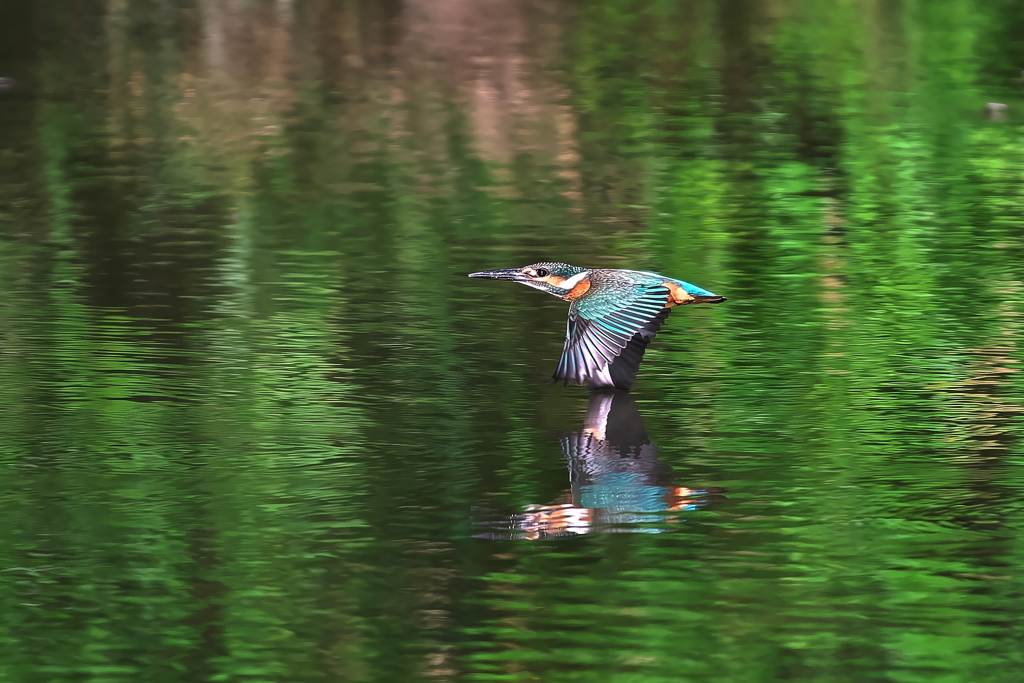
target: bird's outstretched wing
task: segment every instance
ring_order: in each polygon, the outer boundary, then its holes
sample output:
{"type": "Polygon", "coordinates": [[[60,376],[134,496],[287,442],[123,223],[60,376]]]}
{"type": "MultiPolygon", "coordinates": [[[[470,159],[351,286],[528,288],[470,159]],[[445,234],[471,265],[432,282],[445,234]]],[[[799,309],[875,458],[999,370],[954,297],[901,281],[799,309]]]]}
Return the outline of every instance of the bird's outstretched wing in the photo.
{"type": "Polygon", "coordinates": [[[567,384],[587,384],[598,387],[604,386],[625,389],[633,384],[646,347],[658,331],[670,312],[666,307],[670,293],[665,286],[635,285],[630,284],[599,294],[587,294],[571,303],[566,338],[561,358],[554,378],[567,384]]]}

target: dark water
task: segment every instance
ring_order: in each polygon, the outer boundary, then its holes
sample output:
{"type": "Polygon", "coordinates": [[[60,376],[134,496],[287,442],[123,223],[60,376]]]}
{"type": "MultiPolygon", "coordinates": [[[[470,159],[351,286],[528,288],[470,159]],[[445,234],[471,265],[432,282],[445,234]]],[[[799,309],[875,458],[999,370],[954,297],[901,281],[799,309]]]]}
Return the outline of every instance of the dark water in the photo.
{"type": "Polygon", "coordinates": [[[0,676],[10,682],[585,681],[620,683],[818,681],[1017,682],[1024,664],[1024,464],[1021,445],[1024,240],[1024,5],[960,0],[824,3],[786,1],[292,0],[41,0],[0,5],[0,149],[0,676]],[[466,272],[542,261],[657,270],[730,297],[726,305],[677,309],[649,352],[633,397],[599,397],[549,384],[564,334],[564,303],[517,285],[466,279],[466,272]]]}

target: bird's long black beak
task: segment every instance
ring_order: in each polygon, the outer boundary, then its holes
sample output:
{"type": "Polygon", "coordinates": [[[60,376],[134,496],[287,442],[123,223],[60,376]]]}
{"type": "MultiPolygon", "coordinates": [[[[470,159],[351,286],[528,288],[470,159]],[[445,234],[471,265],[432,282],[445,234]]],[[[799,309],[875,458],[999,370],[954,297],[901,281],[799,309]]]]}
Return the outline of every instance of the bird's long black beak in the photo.
{"type": "Polygon", "coordinates": [[[521,282],[529,280],[528,276],[523,273],[520,269],[498,269],[494,270],[477,272],[468,274],[468,277],[475,278],[482,278],[500,280],[507,280],[521,282]]]}

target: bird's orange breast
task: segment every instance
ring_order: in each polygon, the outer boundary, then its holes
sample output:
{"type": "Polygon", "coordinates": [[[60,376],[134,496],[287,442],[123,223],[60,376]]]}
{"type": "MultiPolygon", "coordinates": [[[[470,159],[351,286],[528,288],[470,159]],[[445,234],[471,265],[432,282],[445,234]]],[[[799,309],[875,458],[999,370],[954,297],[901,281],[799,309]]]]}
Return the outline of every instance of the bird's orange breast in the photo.
{"type": "Polygon", "coordinates": [[[578,283],[565,295],[562,297],[567,301],[574,301],[587,292],[591,286],[589,280],[584,279],[578,283]]]}

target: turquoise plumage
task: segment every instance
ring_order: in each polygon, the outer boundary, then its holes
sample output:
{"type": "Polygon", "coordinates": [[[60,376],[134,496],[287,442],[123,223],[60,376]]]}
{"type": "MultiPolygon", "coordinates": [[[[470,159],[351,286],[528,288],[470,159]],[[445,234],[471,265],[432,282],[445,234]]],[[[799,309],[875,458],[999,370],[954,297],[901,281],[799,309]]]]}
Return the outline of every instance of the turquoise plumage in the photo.
{"type": "Polygon", "coordinates": [[[543,262],[516,269],[504,269],[471,273],[469,277],[510,280],[542,290],[570,302],[566,339],[554,378],[568,384],[587,384],[595,388],[610,387],[627,389],[633,385],[646,347],[660,329],[673,306],[700,303],[719,303],[727,299],[691,283],[647,271],[611,269],[591,269],[560,263],[543,262]]]}

